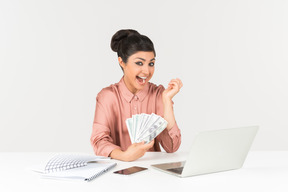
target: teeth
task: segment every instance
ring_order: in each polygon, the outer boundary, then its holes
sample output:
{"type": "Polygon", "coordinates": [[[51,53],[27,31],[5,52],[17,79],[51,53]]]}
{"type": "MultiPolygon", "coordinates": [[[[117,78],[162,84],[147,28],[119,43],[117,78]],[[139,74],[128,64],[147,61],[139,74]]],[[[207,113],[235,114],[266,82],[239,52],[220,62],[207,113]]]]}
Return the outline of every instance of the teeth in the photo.
{"type": "Polygon", "coordinates": [[[144,77],[136,76],[141,79],[142,79],[142,83],[146,83],[145,82],[147,78],[148,77],[144,77]]]}

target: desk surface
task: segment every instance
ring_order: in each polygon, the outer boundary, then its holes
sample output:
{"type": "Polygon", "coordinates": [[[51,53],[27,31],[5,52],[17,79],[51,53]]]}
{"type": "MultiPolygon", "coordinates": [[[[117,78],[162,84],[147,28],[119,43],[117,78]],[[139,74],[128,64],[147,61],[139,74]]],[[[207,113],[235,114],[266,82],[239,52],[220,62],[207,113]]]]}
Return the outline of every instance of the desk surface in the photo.
{"type": "Polygon", "coordinates": [[[149,152],[143,157],[133,162],[124,162],[113,160],[118,164],[112,170],[90,182],[53,180],[49,179],[42,179],[37,175],[28,169],[30,167],[40,163],[48,159],[52,153],[0,153],[0,191],[53,191],[107,191],[123,191],[127,192],[131,191],[135,192],[144,191],[159,191],[163,192],[168,191],[174,191],[178,192],[187,191],[204,192],[208,191],[235,192],[263,191],[288,192],[288,151],[274,152],[266,152],[254,151],[249,153],[243,168],[237,170],[185,178],[181,178],[153,169],[150,165],[152,164],[170,162],[174,161],[185,160],[187,153],[183,152],[178,152],[170,154],[163,152],[149,152]],[[132,166],[143,166],[149,169],[134,175],[126,176],[113,174],[113,171],[132,166]]]}

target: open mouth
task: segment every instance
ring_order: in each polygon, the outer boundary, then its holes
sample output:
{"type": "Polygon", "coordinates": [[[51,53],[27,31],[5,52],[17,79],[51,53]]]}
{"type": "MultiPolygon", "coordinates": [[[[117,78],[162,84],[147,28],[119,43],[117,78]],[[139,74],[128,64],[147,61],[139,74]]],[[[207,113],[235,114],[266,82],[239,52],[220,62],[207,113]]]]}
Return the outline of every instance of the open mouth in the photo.
{"type": "Polygon", "coordinates": [[[144,77],[136,76],[137,79],[140,84],[145,84],[147,77],[144,77]]]}

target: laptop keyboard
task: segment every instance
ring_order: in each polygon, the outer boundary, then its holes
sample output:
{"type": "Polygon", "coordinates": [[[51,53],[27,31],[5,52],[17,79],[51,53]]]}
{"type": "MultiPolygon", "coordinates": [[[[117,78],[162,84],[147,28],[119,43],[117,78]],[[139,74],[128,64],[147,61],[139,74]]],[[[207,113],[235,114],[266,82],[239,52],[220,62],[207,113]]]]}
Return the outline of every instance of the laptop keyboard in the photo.
{"type": "Polygon", "coordinates": [[[183,168],[185,167],[177,167],[179,168],[175,168],[167,169],[167,170],[178,174],[182,174],[183,168]]]}

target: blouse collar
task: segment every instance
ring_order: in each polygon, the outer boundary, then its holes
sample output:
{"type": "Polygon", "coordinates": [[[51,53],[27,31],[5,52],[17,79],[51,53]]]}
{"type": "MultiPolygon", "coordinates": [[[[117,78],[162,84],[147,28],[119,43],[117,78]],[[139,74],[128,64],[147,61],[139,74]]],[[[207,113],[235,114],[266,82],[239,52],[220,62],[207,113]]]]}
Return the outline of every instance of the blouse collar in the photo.
{"type": "Polygon", "coordinates": [[[119,82],[119,86],[120,92],[121,92],[123,97],[124,97],[126,101],[130,103],[132,100],[133,99],[138,100],[138,99],[142,102],[148,93],[149,89],[149,87],[150,83],[148,82],[143,89],[136,93],[135,95],[132,93],[130,91],[127,87],[124,81],[124,75],[119,82]]]}

